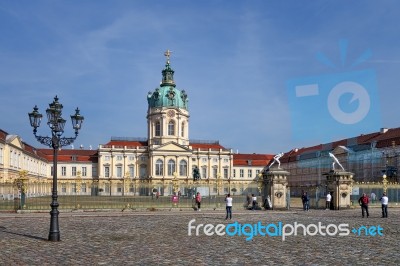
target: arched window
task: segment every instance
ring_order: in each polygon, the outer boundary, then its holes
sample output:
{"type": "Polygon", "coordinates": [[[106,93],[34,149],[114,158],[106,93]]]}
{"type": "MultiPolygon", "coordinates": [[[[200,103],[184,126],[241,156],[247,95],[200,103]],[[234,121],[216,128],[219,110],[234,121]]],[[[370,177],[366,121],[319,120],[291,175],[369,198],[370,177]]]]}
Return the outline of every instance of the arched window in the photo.
{"type": "Polygon", "coordinates": [[[187,176],[187,161],[185,160],[181,160],[179,166],[179,175],[182,176],[187,176]]]}
{"type": "Polygon", "coordinates": [[[173,175],[175,171],[175,161],[172,159],[171,158],[168,162],[168,175],[173,175]]]}
{"type": "Polygon", "coordinates": [[[164,175],[163,174],[163,161],[160,159],[159,158],[156,162],[156,164],[155,175],[160,176],[164,175]]]}
{"type": "Polygon", "coordinates": [[[157,121],[155,124],[155,136],[161,136],[161,126],[160,121],[157,121]]]}
{"type": "Polygon", "coordinates": [[[174,121],[170,120],[172,121],[169,121],[168,126],[168,135],[175,135],[175,125],[174,121]]]}
{"type": "Polygon", "coordinates": [[[184,137],[185,124],[186,123],[182,122],[181,129],[181,137],[184,137]]]}

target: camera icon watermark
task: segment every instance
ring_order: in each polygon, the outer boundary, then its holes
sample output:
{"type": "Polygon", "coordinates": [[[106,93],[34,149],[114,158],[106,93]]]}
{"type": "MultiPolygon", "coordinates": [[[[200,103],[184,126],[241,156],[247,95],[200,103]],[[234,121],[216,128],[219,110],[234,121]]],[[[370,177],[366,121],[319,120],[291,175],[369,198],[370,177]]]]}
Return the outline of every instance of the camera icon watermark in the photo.
{"type": "MultiPolygon", "coordinates": [[[[315,76],[304,77],[288,80],[287,85],[291,118],[292,122],[293,137],[295,141],[311,140],[315,142],[331,142],[343,138],[353,137],[363,133],[367,133],[375,131],[380,128],[381,123],[378,92],[376,82],[376,75],[374,69],[366,69],[362,70],[334,73],[315,76]]],[[[345,62],[347,43],[344,41],[340,41],[342,63],[345,62]]],[[[354,66],[359,64],[366,60],[371,54],[368,50],[358,58],[353,65],[354,66]]],[[[329,59],[320,53],[317,58],[323,63],[329,66],[334,66],[329,59]]]]}

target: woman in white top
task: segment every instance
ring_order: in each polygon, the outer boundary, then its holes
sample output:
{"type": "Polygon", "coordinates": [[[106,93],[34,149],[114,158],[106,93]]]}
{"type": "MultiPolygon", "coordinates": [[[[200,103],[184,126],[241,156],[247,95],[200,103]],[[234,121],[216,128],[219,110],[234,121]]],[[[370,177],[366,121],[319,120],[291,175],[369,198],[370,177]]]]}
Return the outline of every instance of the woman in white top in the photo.
{"type": "Polygon", "coordinates": [[[226,205],[226,220],[228,219],[228,215],[231,220],[232,218],[232,200],[233,200],[231,196],[229,195],[231,194],[228,194],[225,199],[226,205]]]}

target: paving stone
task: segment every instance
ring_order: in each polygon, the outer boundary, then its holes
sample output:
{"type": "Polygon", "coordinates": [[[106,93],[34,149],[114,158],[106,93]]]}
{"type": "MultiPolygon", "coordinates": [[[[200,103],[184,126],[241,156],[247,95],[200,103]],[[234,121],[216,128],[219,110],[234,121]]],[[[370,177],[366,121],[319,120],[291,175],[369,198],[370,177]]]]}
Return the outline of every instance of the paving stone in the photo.
{"type": "Polygon", "coordinates": [[[0,213],[0,265],[175,265],[338,265],[400,265],[400,257],[398,249],[400,242],[400,208],[389,208],[389,218],[381,218],[380,208],[371,208],[369,218],[361,218],[361,210],[357,209],[335,211],[323,210],[313,210],[307,213],[301,210],[281,211],[234,211],[232,220],[225,221],[225,212],[212,210],[171,212],[166,211],[120,212],[61,213],[59,218],[61,237],[61,242],[48,242],[47,237],[50,225],[50,215],[46,213],[26,213],[22,214],[0,213]],[[350,227],[371,226],[380,225],[383,229],[383,236],[359,236],[352,233],[347,236],[306,236],[302,235],[288,236],[284,242],[281,237],[256,236],[250,241],[246,241],[246,236],[207,236],[203,233],[198,236],[188,236],[188,222],[196,218],[194,225],[202,224],[229,224],[234,222],[255,224],[260,221],[264,224],[281,222],[285,224],[301,223],[305,225],[322,223],[322,225],[347,223],[350,227]]]}

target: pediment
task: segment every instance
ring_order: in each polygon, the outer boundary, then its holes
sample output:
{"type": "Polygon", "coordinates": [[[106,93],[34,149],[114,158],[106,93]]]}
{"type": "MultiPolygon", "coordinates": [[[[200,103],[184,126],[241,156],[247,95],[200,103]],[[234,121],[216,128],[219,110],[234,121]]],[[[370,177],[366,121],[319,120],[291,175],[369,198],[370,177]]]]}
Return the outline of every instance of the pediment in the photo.
{"type": "Polygon", "coordinates": [[[15,135],[7,135],[6,140],[6,142],[10,145],[12,145],[20,149],[23,149],[24,147],[24,145],[19,136],[15,135]]]}
{"type": "Polygon", "coordinates": [[[181,145],[174,142],[169,142],[154,148],[153,151],[154,152],[162,151],[165,152],[192,152],[192,150],[187,147],[181,145]]]}

